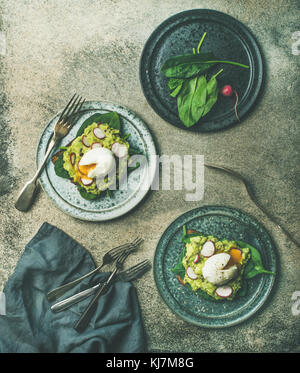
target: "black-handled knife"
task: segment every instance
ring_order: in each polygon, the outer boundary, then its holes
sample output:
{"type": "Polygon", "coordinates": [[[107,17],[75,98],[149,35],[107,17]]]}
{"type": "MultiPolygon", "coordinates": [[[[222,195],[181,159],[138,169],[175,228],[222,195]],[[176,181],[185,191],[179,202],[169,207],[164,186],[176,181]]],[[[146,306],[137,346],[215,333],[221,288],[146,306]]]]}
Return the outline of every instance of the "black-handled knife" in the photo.
{"type": "Polygon", "coordinates": [[[97,307],[97,302],[100,296],[104,294],[107,290],[109,286],[116,274],[123,266],[123,264],[125,260],[129,254],[129,252],[123,252],[117,260],[116,265],[116,267],[107,280],[103,284],[97,292],[91,301],[88,305],[86,309],[82,314],[79,319],[74,326],[74,329],[79,333],[83,332],[85,330],[89,323],[97,307]]]}

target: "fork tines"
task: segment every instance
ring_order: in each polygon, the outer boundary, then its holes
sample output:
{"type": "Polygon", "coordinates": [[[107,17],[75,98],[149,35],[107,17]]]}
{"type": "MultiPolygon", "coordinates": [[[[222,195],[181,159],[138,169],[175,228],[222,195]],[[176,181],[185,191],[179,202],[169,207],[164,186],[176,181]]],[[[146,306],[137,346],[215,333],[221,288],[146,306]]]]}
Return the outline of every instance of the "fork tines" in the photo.
{"type": "Polygon", "coordinates": [[[113,250],[109,251],[110,256],[115,259],[124,251],[131,251],[135,250],[138,245],[144,240],[138,236],[135,240],[130,243],[128,243],[124,244],[112,249],[113,250]]]}
{"type": "Polygon", "coordinates": [[[150,269],[151,265],[150,261],[147,259],[141,262],[140,262],[127,270],[124,271],[124,275],[129,278],[129,279],[134,278],[138,275],[142,275],[146,270],[150,269]]]}
{"type": "Polygon", "coordinates": [[[69,119],[73,116],[77,114],[80,110],[85,101],[81,96],[74,94],[73,96],[64,109],[61,114],[58,121],[69,119]]]}

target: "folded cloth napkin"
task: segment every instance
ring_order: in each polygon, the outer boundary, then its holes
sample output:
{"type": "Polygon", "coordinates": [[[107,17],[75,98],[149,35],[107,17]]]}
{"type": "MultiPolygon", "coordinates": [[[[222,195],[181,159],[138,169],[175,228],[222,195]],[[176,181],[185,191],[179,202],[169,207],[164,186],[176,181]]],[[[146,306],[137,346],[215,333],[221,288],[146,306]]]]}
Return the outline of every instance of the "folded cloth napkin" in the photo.
{"type": "MultiPolygon", "coordinates": [[[[30,353],[39,352],[48,353],[57,352],[61,353],[66,352],[100,352],[115,353],[146,352],[146,339],[136,290],[132,284],[128,282],[116,281],[104,295],[100,297],[96,311],[88,327],[83,333],[79,334],[72,328],[92,298],[85,299],[66,310],[59,313],[53,313],[50,309],[51,304],[46,299],[46,293],[64,283],[70,282],[95,268],[95,264],[88,251],[64,232],[45,222],[31,241],[27,244],[14,272],[7,282],[3,290],[6,300],[6,315],[0,315],[0,352],[8,352],[30,353]]],[[[62,299],[86,288],[106,278],[107,274],[101,272],[91,278],[87,278],[74,288],[68,291],[62,299]]]]}

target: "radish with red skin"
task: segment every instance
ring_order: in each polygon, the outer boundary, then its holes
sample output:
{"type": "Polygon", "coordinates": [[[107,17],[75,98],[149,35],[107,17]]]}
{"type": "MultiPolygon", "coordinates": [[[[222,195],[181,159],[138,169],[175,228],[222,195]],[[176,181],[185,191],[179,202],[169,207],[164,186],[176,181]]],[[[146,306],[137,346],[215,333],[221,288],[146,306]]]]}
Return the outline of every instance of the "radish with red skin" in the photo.
{"type": "Polygon", "coordinates": [[[88,141],[86,136],[85,135],[81,138],[83,139],[81,140],[83,145],[87,147],[91,146],[90,145],[88,141]]]}
{"type": "Polygon", "coordinates": [[[197,279],[197,276],[191,267],[188,267],[186,271],[187,275],[190,279],[195,280],[197,279]]]}
{"type": "Polygon", "coordinates": [[[211,241],[206,241],[203,246],[201,251],[201,255],[205,257],[210,257],[215,254],[215,250],[216,251],[214,243],[211,241]]]}
{"type": "Polygon", "coordinates": [[[92,144],[91,148],[93,149],[98,147],[99,148],[103,147],[104,146],[100,143],[99,143],[96,142],[92,144]]]}
{"type": "Polygon", "coordinates": [[[222,287],[218,287],[215,291],[218,296],[224,298],[226,298],[232,295],[233,291],[233,290],[231,286],[220,286],[222,287]]]}
{"type": "Polygon", "coordinates": [[[234,94],[236,98],[235,107],[235,114],[238,121],[240,121],[237,111],[238,99],[238,95],[235,89],[234,89],[229,85],[225,85],[222,89],[221,91],[222,95],[226,96],[227,97],[231,97],[233,93],[234,94]]]}
{"type": "Polygon", "coordinates": [[[100,139],[104,139],[106,136],[102,129],[98,127],[96,127],[93,129],[93,133],[96,138],[100,139]]]}
{"type": "Polygon", "coordinates": [[[70,156],[70,160],[72,167],[75,163],[75,159],[76,157],[75,153],[71,153],[70,156]]]}
{"type": "Polygon", "coordinates": [[[193,262],[196,264],[199,260],[200,257],[199,254],[197,254],[193,262]]]}
{"type": "Polygon", "coordinates": [[[94,181],[90,179],[86,179],[82,178],[80,179],[82,184],[86,186],[90,186],[93,182],[94,181]]]}
{"type": "Polygon", "coordinates": [[[225,96],[230,97],[232,95],[233,91],[232,87],[230,85],[226,85],[222,88],[221,93],[225,96]]]}
{"type": "Polygon", "coordinates": [[[117,142],[113,144],[112,143],[111,150],[118,158],[122,158],[126,156],[127,154],[127,147],[123,144],[117,143],[117,142]]]}

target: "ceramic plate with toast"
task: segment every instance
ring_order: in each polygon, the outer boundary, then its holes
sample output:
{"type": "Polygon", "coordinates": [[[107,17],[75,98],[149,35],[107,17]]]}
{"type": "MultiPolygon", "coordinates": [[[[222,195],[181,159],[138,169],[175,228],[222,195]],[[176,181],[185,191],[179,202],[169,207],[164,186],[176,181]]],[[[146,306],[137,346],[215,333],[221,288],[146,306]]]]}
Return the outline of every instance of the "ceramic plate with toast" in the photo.
{"type": "MultiPolygon", "coordinates": [[[[67,147],[77,136],[77,134],[83,123],[96,114],[115,113],[119,116],[122,133],[126,133],[127,143],[140,154],[144,155],[147,163],[137,168],[127,176],[127,188],[112,190],[111,193],[102,195],[100,198],[90,200],[82,197],[78,190],[78,185],[65,178],[59,177],[55,171],[55,165],[50,158],[40,178],[42,188],[55,205],[66,213],[78,219],[90,221],[104,221],[113,219],[121,216],[130,211],[140,203],[149,190],[156,171],[156,163],[154,157],[156,154],[156,148],[151,134],[146,123],[130,110],[125,107],[109,102],[100,102],[90,101],[84,103],[80,114],[75,124],[69,133],[60,143],[60,147],[67,147]]],[[[50,122],[46,127],[41,137],[37,150],[36,160],[38,166],[43,158],[51,138],[55,124],[59,116],[59,112],[50,122]]],[[[60,150],[55,149],[52,155],[60,150]]]]}

